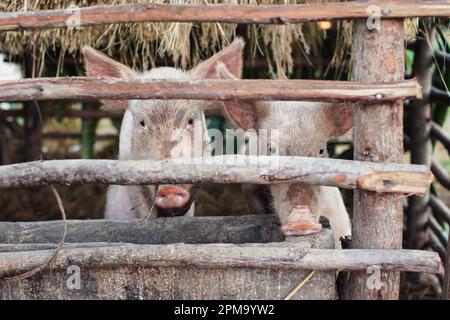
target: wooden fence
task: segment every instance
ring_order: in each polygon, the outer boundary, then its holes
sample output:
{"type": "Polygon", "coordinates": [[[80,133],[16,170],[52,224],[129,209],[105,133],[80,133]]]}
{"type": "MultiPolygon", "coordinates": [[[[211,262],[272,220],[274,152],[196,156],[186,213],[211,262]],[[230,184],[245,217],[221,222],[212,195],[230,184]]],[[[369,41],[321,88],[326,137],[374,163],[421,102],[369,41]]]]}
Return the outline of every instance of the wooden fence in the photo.
{"type": "MultiPolygon", "coordinates": [[[[354,188],[353,248],[337,254],[332,268],[352,271],[343,298],[354,299],[396,299],[399,293],[399,271],[418,271],[421,263],[435,259],[432,253],[402,251],[403,197],[411,192],[423,195],[431,181],[431,173],[423,166],[393,164],[403,160],[403,99],[421,99],[421,90],[416,80],[404,81],[404,17],[450,16],[450,1],[393,1],[355,1],[347,3],[334,3],[279,6],[203,5],[156,5],[144,4],[96,7],[78,9],[11,13],[0,13],[0,31],[67,27],[67,21],[74,13],[78,15],[79,26],[115,23],[161,21],[255,23],[285,24],[320,20],[355,19],[353,51],[353,82],[303,81],[299,80],[279,81],[259,80],[186,82],[182,81],[130,81],[86,78],[28,79],[0,83],[0,101],[16,101],[46,99],[65,99],[132,98],[137,99],[164,98],[179,99],[183,98],[210,99],[319,100],[362,101],[354,106],[354,159],[362,162],[345,163],[334,160],[313,160],[326,167],[325,178],[319,176],[301,181],[307,183],[317,183],[354,188]],[[375,249],[379,249],[376,253],[378,264],[384,269],[382,274],[385,285],[380,288],[372,289],[366,286],[368,274],[350,266],[363,261],[375,249]],[[368,9],[371,4],[380,8],[381,27],[379,31],[367,29],[366,18],[374,16],[368,9]],[[333,177],[348,169],[351,177],[347,185],[339,185],[333,177]],[[392,255],[406,263],[401,265],[389,264],[392,255]],[[402,187],[392,190],[385,189],[394,180],[402,187]],[[369,168],[377,168],[370,171],[369,178],[364,172],[369,168]],[[410,258],[401,260],[405,255],[410,258]]],[[[161,181],[194,181],[276,183],[277,176],[269,172],[262,176],[248,176],[237,168],[231,171],[232,178],[212,171],[197,176],[187,174],[178,166],[175,176],[168,172],[168,161],[152,162],[152,167],[162,168],[154,171],[142,161],[144,179],[137,181],[123,173],[136,171],[136,163],[112,162],[110,166],[97,162],[37,162],[0,167],[0,187],[18,187],[32,185],[68,182],[61,170],[68,169],[79,182],[130,183],[147,183],[161,181]],[[120,169],[118,178],[111,168],[120,169]],[[79,174],[89,171],[88,178],[79,174]]],[[[297,165],[288,169],[287,163],[281,163],[279,170],[291,178],[315,169],[311,166],[301,167],[310,160],[302,158],[291,158],[297,165]]],[[[422,271],[439,272],[439,267],[434,265],[422,271]]],[[[206,264],[215,264],[220,257],[212,257],[206,264]]],[[[314,268],[324,264],[326,259],[320,258],[314,268]]],[[[185,246],[177,249],[186,252],[185,246]]],[[[317,252],[323,256],[330,254],[317,252]]]]}

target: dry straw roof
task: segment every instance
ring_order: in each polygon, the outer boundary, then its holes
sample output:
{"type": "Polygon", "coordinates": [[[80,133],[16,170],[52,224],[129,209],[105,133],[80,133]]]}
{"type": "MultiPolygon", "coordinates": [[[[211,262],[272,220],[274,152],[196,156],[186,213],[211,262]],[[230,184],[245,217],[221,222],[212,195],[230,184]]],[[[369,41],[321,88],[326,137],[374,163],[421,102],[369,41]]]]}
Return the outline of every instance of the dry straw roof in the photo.
{"type": "MultiPolygon", "coordinates": [[[[30,51],[37,60],[37,75],[43,72],[46,52],[59,52],[60,64],[65,54],[78,55],[82,46],[89,45],[105,51],[108,55],[118,56],[122,61],[135,67],[148,68],[154,65],[157,58],[169,59],[174,65],[186,68],[197,63],[201,59],[219,50],[233,39],[237,30],[237,25],[233,24],[205,23],[201,24],[185,23],[132,23],[89,27],[83,27],[79,29],[57,29],[38,31],[15,31],[0,33],[0,50],[13,55],[20,55],[25,51],[30,51]]],[[[299,48],[305,54],[314,53],[320,46],[326,33],[318,29],[315,23],[310,24],[274,25],[251,25],[245,30],[250,57],[258,52],[271,60],[272,64],[270,70],[273,77],[280,77],[291,72],[293,64],[292,53],[293,48],[299,48]]],[[[144,2],[155,3],[192,4],[217,3],[242,4],[295,4],[317,2],[340,2],[327,0],[130,0],[10,0],[0,2],[0,11],[16,12],[26,10],[61,9],[73,6],[82,7],[98,5],[111,5],[144,2]]],[[[338,22],[339,38],[333,63],[338,64],[344,59],[351,40],[351,22],[338,22]]]]}

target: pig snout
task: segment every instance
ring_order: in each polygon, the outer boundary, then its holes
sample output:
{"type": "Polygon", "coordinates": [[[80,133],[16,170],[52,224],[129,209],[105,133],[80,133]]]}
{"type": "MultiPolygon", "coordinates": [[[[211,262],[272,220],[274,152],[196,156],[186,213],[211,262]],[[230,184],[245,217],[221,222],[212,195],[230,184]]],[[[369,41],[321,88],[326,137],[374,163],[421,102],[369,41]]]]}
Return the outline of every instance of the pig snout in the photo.
{"type": "Polygon", "coordinates": [[[188,191],[181,187],[173,185],[168,185],[170,186],[165,186],[156,192],[155,201],[156,206],[163,209],[180,208],[186,205],[190,199],[190,195],[188,191]]]}
{"type": "Polygon", "coordinates": [[[322,225],[315,220],[311,211],[307,206],[295,206],[289,214],[286,222],[282,227],[282,231],[285,236],[298,236],[311,234],[318,233],[322,230],[322,225]]]}

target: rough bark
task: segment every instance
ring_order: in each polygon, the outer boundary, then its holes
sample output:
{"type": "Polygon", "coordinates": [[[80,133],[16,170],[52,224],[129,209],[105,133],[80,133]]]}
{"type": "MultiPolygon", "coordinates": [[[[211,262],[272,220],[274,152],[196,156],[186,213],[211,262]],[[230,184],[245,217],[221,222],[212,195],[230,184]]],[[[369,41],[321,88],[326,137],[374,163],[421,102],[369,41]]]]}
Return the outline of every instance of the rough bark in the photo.
{"type": "Polygon", "coordinates": [[[97,100],[101,98],[114,99],[169,99],[222,100],[238,99],[251,100],[290,100],[347,101],[390,101],[398,99],[419,98],[421,92],[420,87],[415,79],[389,83],[373,83],[369,84],[340,81],[312,80],[199,80],[195,81],[140,79],[133,80],[92,78],[86,77],[72,77],[68,78],[39,78],[0,82],[0,101],[52,100],[59,99],[97,100]]]}
{"type": "MultiPolygon", "coordinates": [[[[261,243],[282,241],[284,237],[281,232],[278,218],[272,215],[250,215],[238,217],[233,216],[223,217],[183,217],[152,219],[144,223],[140,220],[128,221],[93,220],[67,220],[67,226],[66,243],[107,242],[145,244],[163,244],[181,242],[190,244],[219,242],[224,243],[249,243],[256,242],[261,243]]],[[[47,221],[45,222],[0,222],[0,243],[10,244],[58,243],[63,233],[63,221],[47,221]]]]}
{"type": "MultiPolygon", "coordinates": [[[[358,20],[355,25],[353,48],[353,80],[369,82],[388,81],[398,81],[404,78],[404,51],[405,41],[403,20],[382,20],[380,30],[368,30],[365,20],[358,20]]],[[[379,104],[370,108],[363,105],[354,107],[354,160],[384,162],[402,162],[403,152],[403,103],[398,101],[390,104],[379,104]]],[[[352,244],[354,248],[368,249],[379,248],[400,249],[402,245],[403,211],[403,197],[395,194],[388,194],[382,195],[371,192],[356,190],[354,195],[353,237],[352,244]]],[[[367,283],[370,273],[363,272],[351,273],[346,290],[346,298],[353,299],[398,299],[400,276],[399,272],[381,272],[382,286],[368,286],[367,283]]],[[[395,1],[403,4],[405,2],[395,1]]]]}
{"type": "MultiPolygon", "coordinates": [[[[337,250],[333,249],[311,249],[307,242],[283,242],[279,243],[253,244],[189,244],[139,245],[133,244],[111,245],[107,243],[97,245],[66,248],[62,249],[52,264],[52,268],[64,268],[74,264],[82,268],[93,268],[112,269],[120,267],[177,267],[218,268],[266,268],[329,271],[339,270],[346,271],[355,271],[366,270],[370,267],[377,266],[384,271],[392,270],[418,272],[437,273],[442,271],[442,265],[438,254],[430,251],[410,250],[375,249],[366,250],[360,249],[337,250]]],[[[42,250],[22,251],[19,247],[18,251],[0,252],[0,277],[11,276],[26,272],[43,264],[52,256],[53,250],[46,249],[42,250]]]]}
{"type": "Polygon", "coordinates": [[[281,157],[260,156],[228,155],[201,158],[158,160],[130,160],[126,161],[112,160],[52,160],[0,166],[0,188],[10,187],[27,187],[52,184],[93,183],[127,185],[140,185],[166,183],[239,183],[262,184],[301,183],[334,186],[349,189],[357,188],[374,191],[381,193],[406,193],[423,194],[428,189],[433,176],[427,167],[404,164],[383,164],[323,158],[297,157],[279,156],[281,157]]]}
{"type": "MultiPolygon", "coordinates": [[[[0,30],[46,29],[51,28],[63,28],[115,23],[140,22],[206,22],[283,24],[322,20],[358,18],[368,18],[372,13],[367,10],[367,4],[363,1],[354,1],[350,3],[322,3],[302,5],[265,6],[261,5],[181,5],[137,4],[106,6],[97,6],[79,9],[50,10],[0,13],[0,30]]],[[[386,18],[437,16],[442,16],[446,17],[450,15],[450,5],[448,1],[403,1],[399,2],[393,1],[372,1],[371,4],[376,5],[380,8],[380,14],[386,18]]]]}
{"type": "MultiPolygon", "coordinates": [[[[151,220],[144,224],[140,221],[69,221],[68,240],[78,243],[67,243],[59,261],[50,269],[46,269],[39,274],[24,280],[13,282],[0,279],[0,299],[284,299],[311,271],[288,268],[244,267],[250,261],[265,265],[270,264],[273,257],[289,263],[304,253],[303,248],[332,248],[334,243],[331,231],[325,229],[320,234],[290,239],[284,243],[276,218],[269,216],[249,216],[245,217],[210,217],[206,218],[182,217],[151,220]],[[69,285],[76,269],[80,273],[80,287],[72,289],[69,285]],[[239,267],[223,267],[232,255],[239,267]],[[213,243],[229,241],[237,245],[204,245],[208,242],[213,243]],[[264,243],[244,244],[250,242],[259,242],[278,241],[277,243],[264,243]],[[128,244],[121,241],[141,243],[145,245],[128,244]],[[88,243],[84,241],[100,241],[104,243],[88,243]],[[209,265],[210,258],[216,261],[209,265]],[[163,243],[179,243],[169,245],[163,243]],[[185,245],[178,242],[190,243],[185,245]]],[[[58,242],[62,231],[62,222],[33,222],[29,223],[5,223],[0,229],[9,231],[3,240],[11,243],[0,246],[9,259],[0,259],[1,263],[18,263],[15,273],[20,269],[24,270],[46,256],[54,246],[51,242],[58,242]],[[21,257],[27,257],[25,261],[20,262],[21,257]],[[37,241],[46,242],[41,245],[37,241]]],[[[335,271],[317,271],[308,283],[293,299],[335,299],[335,271]]]]}

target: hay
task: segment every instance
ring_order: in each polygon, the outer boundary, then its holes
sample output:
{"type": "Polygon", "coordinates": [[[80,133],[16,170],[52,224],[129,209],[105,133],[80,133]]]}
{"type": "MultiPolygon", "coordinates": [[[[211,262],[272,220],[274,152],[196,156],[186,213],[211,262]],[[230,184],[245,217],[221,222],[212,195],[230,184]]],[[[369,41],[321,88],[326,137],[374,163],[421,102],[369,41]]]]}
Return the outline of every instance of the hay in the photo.
{"type": "MultiPolygon", "coordinates": [[[[121,61],[135,68],[146,69],[154,66],[157,59],[167,58],[171,64],[184,68],[188,68],[204,58],[218,51],[232,41],[236,34],[236,24],[203,23],[131,23],[125,24],[85,27],[78,29],[57,29],[37,31],[13,31],[0,33],[0,49],[14,56],[19,56],[25,51],[31,52],[35,59],[35,75],[43,75],[46,52],[59,52],[61,65],[66,53],[75,57],[79,55],[79,49],[86,44],[102,50],[108,55],[120,57],[121,61]]],[[[249,59],[258,54],[266,56],[270,64],[270,72],[273,77],[282,77],[291,73],[293,65],[292,48],[298,44],[306,54],[313,48],[317,48],[324,37],[315,23],[302,25],[298,24],[281,26],[277,25],[252,25],[247,28],[247,39],[250,50],[249,59]]],[[[26,10],[60,9],[72,6],[83,7],[97,5],[134,3],[138,2],[161,3],[193,3],[270,4],[292,4],[310,2],[305,0],[141,0],[12,0],[0,3],[0,11],[16,12],[26,10]]],[[[348,44],[350,40],[343,37],[340,42],[348,44]]],[[[314,2],[333,2],[329,0],[317,0],[314,2]]]]}
{"type": "MultiPolygon", "coordinates": [[[[38,31],[15,31],[0,33],[0,51],[4,51],[13,56],[19,56],[26,51],[34,56],[34,76],[43,76],[47,51],[59,54],[58,71],[63,64],[63,58],[68,54],[78,58],[80,48],[86,44],[102,50],[108,55],[118,57],[122,62],[139,69],[147,69],[156,65],[156,60],[179,67],[188,68],[216,52],[232,41],[237,31],[237,24],[204,23],[132,23],[87,27],[77,29],[57,29],[38,31]]],[[[279,25],[249,25],[246,29],[249,54],[246,58],[250,60],[257,55],[262,55],[269,61],[269,75],[274,78],[284,78],[292,74],[293,64],[293,48],[299,48],[304,55],[316,53],[320,56],[320,48],[326,33],[319,29],[315,22],[305,24],[279,25]]],[[[193,4],[216,3],[243,4],[289,4],[339,2],[338,0],[138,0],[12,0],[0,2],[0,11],[16,12],[26,10],[61,9],[73,6],[82,7],[98,5],[110,5],[143,2],[154,3],[193,4]]],[[[335,22],[339,34],[331,67],[346,67],[348,63],[348,55],[351,42],[352,22],[335,22]]]]}

